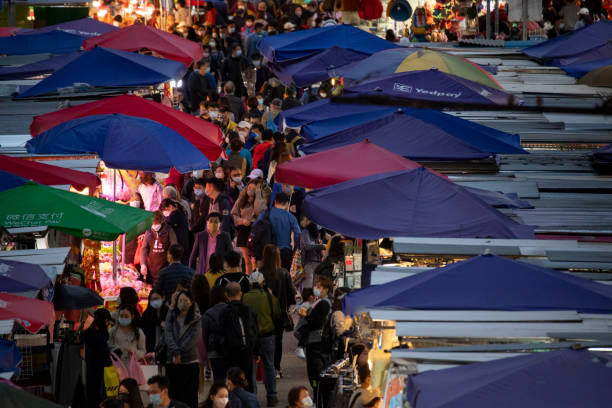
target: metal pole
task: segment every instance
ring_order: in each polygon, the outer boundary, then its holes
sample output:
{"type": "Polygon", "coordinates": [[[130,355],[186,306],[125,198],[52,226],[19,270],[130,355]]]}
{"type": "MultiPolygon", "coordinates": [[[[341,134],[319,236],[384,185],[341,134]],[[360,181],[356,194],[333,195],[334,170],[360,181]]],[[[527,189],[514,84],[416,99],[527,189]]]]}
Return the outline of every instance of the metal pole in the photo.
{"type": "Polygon", "coordinates": [[[494,29],[495,37],[497,38],[499,34],[499,0],[495,0],[495,22],[494,29]]]}
{"type": "MultiPolygon", "coordinates": [[[[113,279],[116,283],[117,279],[117,264],[116,260],[117,248],[117,243],[116,238],[113,242],[113,263],[112,261],[113,269],[113,279]]],[[[113,169],[113,204],[116,200],[116,169],[113,169]]]]}
{"type": "Polygon", "coordinates": [[[13,0],[8,0],[8,26],[11,27],[16,27],[16,16],[15,1],[13,0]]]}
{"type": "Polygon", "coordinates": [[[527,29],[528,17],[528,0],[522,0],[522,40],[524,41],[528,40],[528,33],[527,29]]]}
{"type": "Polygon", "coordinates": [[[491,0],[487,0],[486,5],[486,39],[490,39],[491,37],[491,25],[490,16],[491,18],[490,10],[491,0]]]}

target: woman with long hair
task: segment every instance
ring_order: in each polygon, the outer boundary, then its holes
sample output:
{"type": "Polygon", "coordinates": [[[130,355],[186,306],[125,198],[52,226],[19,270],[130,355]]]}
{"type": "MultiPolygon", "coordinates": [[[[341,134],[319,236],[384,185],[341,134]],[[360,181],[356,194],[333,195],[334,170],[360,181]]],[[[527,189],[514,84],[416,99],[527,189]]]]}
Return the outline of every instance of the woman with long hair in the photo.
{"type": "Polygon", "coordinates": [[[138,384],[135,379],[131,378],[126,378],[120,382],[119,391],[119,397],[122,398],[125,403],[129,404],[129,408],[144,408],[138,384]]]}
{"type": "Polygon", "coordinates": [[[129,365],[130,359],[133,354],[137,360],[143,359],[146,353],[146,341],[144,332],[138,326],[135,319],[138,313],[133,305],[129,304],[121,304],[118,310],[118,316],[116,324],[110,329],[108,343],[110,350],[120,354],[120,358],[127,368],[129,365]]]}
{"type": "Polygon", "coordinates": [[[156,290],[152,290],[149,295],[147,308],[144,312],[141,319],[140,326],[145,334],[146,346],[147,353],[155,351],[155,348],[162,338],[165,325],[166,316],[169,309],[163,297],[163,294],[156,290]]]}
{"type": "Polygon", "coordinates": [[[259,215],[266,210],[266,201],[263,196],[261,189],[261,180],[255,179],[248,184],[240,193],[238,198],[232,209],[231,214],[233,217],[236,233],[236,245],[242,252],[246,268],[246,274],[250,275],[254,268],[252,262],[248,249],[247,244],[252,225],[259,215]]]}
{"type": "Polygon", "coordinates": [[[229,390],[227,386],[223,383],[214,383],[211,387],[208,395],[206,400],[200,406],[200,408],[225,408],[229,406],[229,390]]]}
{"type": "Polygon", "coordinates": [[[190,292],[181,290],[176,297],[176,302],[166,317],[166,326],[164,337],[167,347],[167,358],[166,373],[170,380],[170,398],[181,401],[193,408],[197,408],[199,383],[199,369],[197,343],[200,330],[200,314],[199,309],[190,292]]]}
{"type": "MultiPolygon", "coordinates": [[[[212,296],[212,290],[217,279],[225,273],[224,269],[223,260],[222,256],[217,253],[212,253],[209,259],[209,266],[204,276],[206,277],[212,296]]],[[[210,306],[215,305],[211,298],[210,306]]]]}
{"type": "Polygon", "coordinates": [[[281,362],[282,356],[282,341],[285,325],[291,323],[286,319],[292,319],[288,314],[290,306],[295,305],[295,289],[292,282],[291,276],[288,271],[281,266],[281,259],[280,252],[277,246],[273,244],[269,244],[264,247],[261,270],[267,286],[271,290],[273,295],[278,299],[281,312],[281,321],[277,322],[277,327],[275,341],[275,348],[274,363],[277,377],[282,378],[281,362]]]}
{"type": "Polygon", "coordinates": [[[321,254],[325,247],[319,236],[319,231],[316,224],[305,216],[303,216],[300,223],[302,228],[300,236],[300,244],[302,265],[304,270],[304,276],[302,281],[300,282],[303,288],[312,288],[314,284],[314,272],[321,261],[321,254]]]}

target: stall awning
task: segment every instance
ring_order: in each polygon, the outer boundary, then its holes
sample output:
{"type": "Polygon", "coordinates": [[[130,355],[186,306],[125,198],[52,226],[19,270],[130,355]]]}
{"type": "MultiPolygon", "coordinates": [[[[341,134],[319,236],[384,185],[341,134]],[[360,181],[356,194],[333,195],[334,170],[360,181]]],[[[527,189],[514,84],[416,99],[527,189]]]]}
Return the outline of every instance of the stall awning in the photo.
{"type": "Polygon", "coordinates": [[[7,37],[0,37],[0,54],[13,55],[23,55],[49,53],[52,54],[62,54],[71,53],[79,50],[85,37],[56,30],[50,32],[27,35],[19,35],[7,37]]]}
{"type": "Polygon", "coordinates": [[[137,87],[158,84],[173,79],[180,79],[186,71],[185,65],[179,62],[128,52],[98,47],[90,51],[86,52],[48,77],[19,95],[17,97],[30,97],[57,92],[59,88],[72,86],[76,83],[82,83],[97,87],[137,87]]]}
{"type": "Polygon", "coordinates": [[[318,224],[337,232],[356,238],[373,239],[388,237],[467,237],[514,238],[533,238],[534,227],[519,224],[496,210],[462,187],[435,175],[422,168],[373,175],[308,192],[304,201],[304,212],[318,224]]]}
{"type": "Polygon", "coordinates": [[[442,267],[426,271],[381,285],[374,286],[356,291],[344,297],[344,312],[355,313],[368,308],[390,308],[424,310],[470,310],[525,311],[575,311],[585,313],[612,313],[612,286],[577,277],[561,272],[493,255],[483,255],[442,267]]]}
{"type": "Polygon", "coordinates": [[[257,46],[263,56],[273,61],[278,62],[304,57],[335,46],[363,53],[370,55],[378,51],[399,47],[397,45],[371,34],[366,31],[348,24],[342,24],[333,26],[304,30],[263,38],[257,46]]]}
{"type": "Polygon", "coordinates": [[[73,53],[59,55],[40,61],[15,67],[0,67],[0,80],[23,79],[55,72],[78,57],[81,53],[77,51],[73,53]]]}
{"type": "Polygon", "coordinates": [[[612,36],[612,21],[605,20],[593,24],[578,30],[571,31],[542,43],[527,48],[522,52],[531,57],[541,59],[548,59],[568,57],[583,53],[606,44],[612,36]]]}
{"type": "Polygon", "coordinates": [[[63,22],[57,24],[35,29],[25,29],[19,30],[18,35],[28,35],[44,33],[55,31],[57,30],[86,37],[92,37],[101,35],[113,31],[118,30],[118,28],[112,25],[88,17],[86,18],[63,22]]]}

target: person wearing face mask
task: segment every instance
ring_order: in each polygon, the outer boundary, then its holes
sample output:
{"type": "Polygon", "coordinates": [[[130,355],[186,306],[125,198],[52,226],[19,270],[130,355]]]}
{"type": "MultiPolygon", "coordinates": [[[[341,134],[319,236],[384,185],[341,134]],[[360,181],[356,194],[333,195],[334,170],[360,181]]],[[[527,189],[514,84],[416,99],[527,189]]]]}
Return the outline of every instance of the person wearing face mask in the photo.
{"type": "Polygon", "coordinates": [[[312,288],[314,284],[314,271],[321,261],[321,254],[325,247],[320,238],[318,229],[316,224],[304,216],[301,221],[302,232],[300,236],[300,248],[302,252],[302,262],[304,270],[305,279],[301,282],[303,288],[312,288]]]}
{"type": "Polygon", "coordinates": [[[230,172],[228,182],[226,183],[226,187],[225,194],[229,196],[232,202],[235,203],[238,198],[240,193],[243,189],[245,187],[242,176],[242,169],[234,167],[230,167],[230,172]]]}
{"type": "Polygon", "coordinates": [[[221,214],[222,217],[220,230],[226,232],[232,237],[234,232],[233,227],[233,222],[231,214],[232,205],[228,196],[222,193],[225,189],[225,183],[219,179],[210,179],[206,181],[206,194],[210,199],[209,214],[215,212],[221,214]]]}
{"type": "Polygon", "coordinates": [[[140,177],[141,183],[138,187],[138,192],[141,196],[146,211],[157,211],[162,200],[163,194],[163,187],[159,182],[155,180],[155,176],[153,172],[141,172],[140,177]]]}
{"type": "Polygon", "coordinates": [[[175,307],[170,310],[166,317],[166,328],[164,334],[164,339],[167,346],[167,357],[166,372],[170,380],[170,388],[169,397],[183,402],[192,408],[197,408],[198,403],[199,371],[197,344],[200,333],[201,319],[199,309],[190,292],[182,291],[177,294],[175,307]]]}
{"type": "Polygon", "coordinates": [[[125,366],[128,368],[132,354],[139,360],[143,359],[146,353],[146,340],[144,332],[138,327],[135,320],[138,312],[132,305],[126,304],[119,305],[117,323],[110,329],[108,344],[110,350],[116,352],[125,366]]]}
{"type": "Polygon", "coordinates": [[[265,104],[271,104],[277,97],[281,102],[277,105],[279,105],[279,110],[282,103],[282,99],[285,93],[285,88],[277,78],[271,77],[267,82],[263,89],[264,101],[265,104]]]}
{"type": "MultiPolygon", "coordinates": [[[[188,220],[191,216],[191,210],[188,201],[179,195],[178,191],[176,186],[172,184],[167,184],[163,191],[163,196],[164,200],[166,199],[170,199],[176,202],[180,205],[179,208],[187,217],[188,220]]],[[[193,189],[193,183],[191,187],[193,189]]]]}
{"type": "Polygon", "coordinates": [[[211,82],[210,71],[210,61],[207,59],[202,59],[196,63],[196,69],[191,73],[188,79],[187,84],[189,91],[189,102],[192,112],[195,112],[198,108],[201,101],[205,101],[208,99],[212,100],[216,99],[216,83],[214,83],[214,78],[211,82]]]}
{"type": "Polygon", "coordinates": [[[257,45],[264,36],[265,32],[265,28],[263,23],[258,21],[254,24],[253,31],[246,39],[246,43],[245,47],[246,51],[246,56],[249,61],[252,62],[254,57],[260,55],[257,45]]]}
{"type": "Polygon", "coordinates": [[[194,181],[193,194],[194,192],[194,199],[192,205],[192,211],[189,226],[190,232],[195,235],[199,232],[204,231],[206,227],[206,222],[210,205],[210,199],[205,193],[206,182],[204,178],[199,178],[194,181]]]}
{"type": "Polygon", "coordinates": [[[177,243],[176,235],[171,227],[164,222],[164,214],[159,210],[154,216],[152,225],[150,229],[146,231],[141,252],[141,272],[146,278],[147,282],[154,284],[158,273],[161,269],[168,265],[167,256],[168,248],[172,245],[177,243]]]}
{"type": "Polygon", "coordinates": [[[226,385],[221,383],[216,383],[212,385],[207,398],[205,402],[201,404],[201,408],[229,408],[229,391],[226,385]]]}
{"type": "Polygon", "coordinates": [[[147,353],[155,352],[155,347],[159,342],[162,337],[163,330],[165,326],[165,319],[168,311],[168,307],[164,300],[164,296],[160,291],[152,290],[149,295],[147,308],[143,313],[141,320],[140,325],[145,335],[147,353]]]}
{"type": "MultiPolygon", "coordinates": [[[[230,167],[235,167],[240,168],[243,174],[247,174],[253,166],[252,156],[250,151],[245,147],[245,143],[241,136],[236,131],[232,131],[227,134],[230,145],[228,150],[226,150],[226,155],[228,156],[228,160],[224,161],[224,164],[230,167]],[[240,160],[240,157],[244,158],[247,161],[240,160]]],[[[248,127],[245,123],[241,122],[243,129],[248,127]]]]}
{"type": "Polygon", "coordinates": [[[313,395],[317,396],[317,388],[320,381],[320,375],[325,368],[329,363],[329,356],[324,353],[322,346],[322,333],[323,327],[331,311],[331,301],[328,297],[332,290],[333,286],[333,281],[327,277],[321,275],[318,279],[313,289],[314,295],[319,298],[307,312],[300,308],[298,312],[304,319],[304,324],[300,329],[300,334],[304,340],[308,375],[313,391],[313,395]]]}
{"type": "Polygon", "coordinates": [[[195,268],[197,274],[204,274],[208,271],[209,261],[212,254],[216,254],[222,258],[228,253],[234,250],[229,233],[220,230],[220,224],[222,216],[216,212],[210,212],[207,218],[207,226],[205,231],[200,232],[196,235],[194,244],[189,259],[189,265],[195,268]]]}
{"type": "MultiPolygon", "coordinates": [[[[239,98],[248,96],[243,80],[242,73],[248,68],[248,60],[242,55],[242,51],[240,43],[240,39],[231,46],[231,53],[225,60],[221,71],[223,79],[227,81],[232,81],[235,85],[235,96],[239,98]]],[[[236,119],[240,121],[243,117],[239,115],[236,119]]],[[[225,94],[231,94],[226,89],[225,94]]]]}
{"type": "MultiPolygon", "coordinates": [[[[264,86],[267,81],[274,76],[266,64],[263,63],[263,59],[261,54],[255,54],[252,58],[251,62],[255,70],[255,81],[254,86],[255,90],[259,92],[264,86]]],[[[264,99],[263,95],[257,94],[258,99],[261,98],[262,102],[258,105],[262,111],[264,108],[264,99]]]]}
{"type": "Polygon", "coordinates": [[[291,388],[288,394],[288,402],[289,408],[313,408],[313,402],[310,396],[307,388],[303,386],[296,386],[291,388]]]}
{"type": "Polygon", "coordinates": [[[148,387],[148,392],[151,403],[146,408],[188,408],[188,405],[178,400],[171,399],[169,395],[170,379],[165,376],[156,375],[152,377],[147,381],[148,387]]]}
{"type": "MultiPolygon", "coordinates": [[[[160,208],[164,216],[164,222],[172,227],[178,242],[183,248],[188,248],[190,243],[189,238],[188,217],[186,212],[180,203],[174,199],[170,198],[165,198],[161,203],[160,208]]],[[[182,261],[185,265],[187,262],[187,258],[186,255],[182,261]]]]}

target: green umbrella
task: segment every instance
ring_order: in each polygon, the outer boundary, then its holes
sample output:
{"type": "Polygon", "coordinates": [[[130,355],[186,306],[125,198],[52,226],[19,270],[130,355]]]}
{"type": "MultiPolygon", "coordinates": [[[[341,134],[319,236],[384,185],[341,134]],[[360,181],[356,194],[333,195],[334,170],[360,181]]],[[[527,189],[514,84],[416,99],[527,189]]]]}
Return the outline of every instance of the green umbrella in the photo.
{"type": "Polygon", "coordinates": [[[24,183],[17,181],[16,185],[0,191],[0,225],[7,228],[47,226],[69,234],[94,240],[114,240],[120,235],[125,233],[128,242],[149,228],[152,222],[153,213],[125,205],[121,205],[105,200],[61,190],[43,185],[30,181],[24,183]]]}
{"type": "Polygon", "coordinates": [[[7,382],[0,382],[0,394],[2,397],[2,407],[19,408],[66,408],[62,405],[59,405],[50,401],[43,399],[21,389],[7,382]]]}

